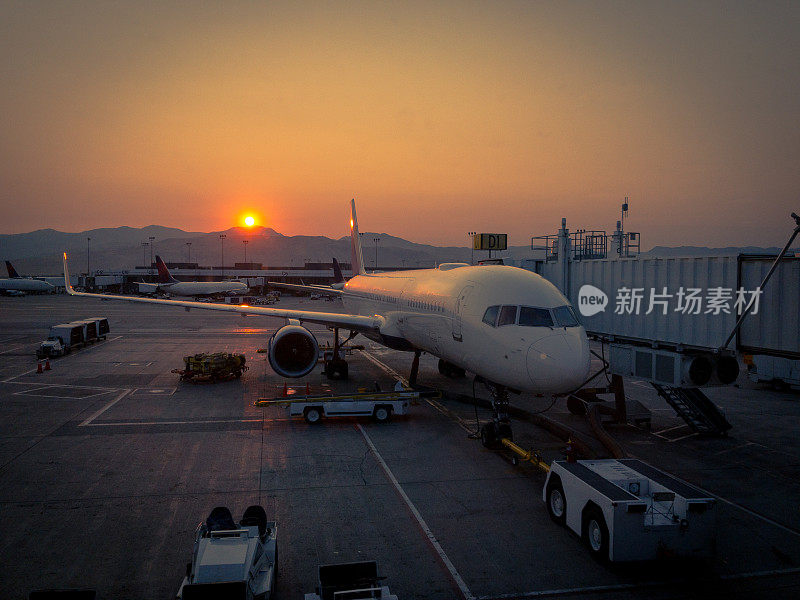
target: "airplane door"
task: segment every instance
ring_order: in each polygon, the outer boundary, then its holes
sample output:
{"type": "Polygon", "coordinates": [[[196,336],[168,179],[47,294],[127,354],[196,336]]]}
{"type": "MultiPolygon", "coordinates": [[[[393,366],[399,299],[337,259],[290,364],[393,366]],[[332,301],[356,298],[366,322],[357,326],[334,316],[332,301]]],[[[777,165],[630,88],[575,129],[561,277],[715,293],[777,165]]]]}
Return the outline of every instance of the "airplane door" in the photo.
{"type": "Polygon", "coordinates": [[[455,314],[453,319],[452,330],[453,339],[457,341],[462,341],[462,316],[468,300],[468,298],[472,291],[474,286],[472,285],[468,285],[460,292],[456,301],[455,314]]]}

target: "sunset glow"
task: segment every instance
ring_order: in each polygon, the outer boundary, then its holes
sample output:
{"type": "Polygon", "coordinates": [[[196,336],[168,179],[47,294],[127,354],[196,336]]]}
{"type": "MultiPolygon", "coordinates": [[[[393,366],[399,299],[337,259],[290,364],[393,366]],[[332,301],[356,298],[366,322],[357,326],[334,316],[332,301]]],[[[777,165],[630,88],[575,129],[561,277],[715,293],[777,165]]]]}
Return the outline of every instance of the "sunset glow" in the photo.
{"type": "Polygon", "coordinates": [[[6,210],[0,233],[49,228],[75,232],[94,227],[164,225],[191,231],[219,231],[231,226],[231,206],[243,207],[235,222],[242,226],[245,216],[287,235],[324,235],[337,238],[346,233],[349,200],[355,196],[364,230],[389,232],[417,242],[462,245],[469,230],[508,232],[510,245],[529,245],[530,236],[553,232],[565,216],[572,227],[613,229],[623,197],[630,196],[629,228],[643,232],[644,244],[781,245],[789,212],[796,210],[800,68],[800,3],[629,3],[493,2],[327,3],[235,2],[195,5],[190,20],[182,3],[13,3],[0,20],[1,62],[5,93],[0,94],[0,198],[6,210]]]}
{"type": "Polygon", "coordinates": [[[248,215],[245,219],[245,224],[246,226],[251,227],[254,225],[255,221],[254,217],[248,215]]]}

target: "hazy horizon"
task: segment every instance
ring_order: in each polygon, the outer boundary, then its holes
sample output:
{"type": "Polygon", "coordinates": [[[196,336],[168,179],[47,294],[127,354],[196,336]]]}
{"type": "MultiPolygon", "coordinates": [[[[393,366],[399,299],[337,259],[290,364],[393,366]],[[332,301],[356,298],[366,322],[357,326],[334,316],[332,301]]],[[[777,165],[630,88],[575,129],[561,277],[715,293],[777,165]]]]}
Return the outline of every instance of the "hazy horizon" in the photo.
{"type": "Polygon", "coordinates": [[[230,2],[216,7],[191,3],[11,2],[0,7],[0,65],[4,80],[0,104],[6,123],[0,131],[0,233],[20,233],[49,228],[76,232],[101,227],[162,225],[199,233],[239,226],[245,213],[285,235],[321,235],[336,239],[347,233],[348,199],[356,197],[361,228],[435,245],[465,246],[467,230],[506,232],[512,245],[525,245],[533,235],[554,233],[565,216],[570,228],[613,230],[624,195],[631,199],[626,229],[643,233],[646,246],[781,246],[793,227],[788,214],[799,209],[797,166],[800,162],[800,4],[794,3],[505,2],[373,3],[320,4],[230,2]]]}

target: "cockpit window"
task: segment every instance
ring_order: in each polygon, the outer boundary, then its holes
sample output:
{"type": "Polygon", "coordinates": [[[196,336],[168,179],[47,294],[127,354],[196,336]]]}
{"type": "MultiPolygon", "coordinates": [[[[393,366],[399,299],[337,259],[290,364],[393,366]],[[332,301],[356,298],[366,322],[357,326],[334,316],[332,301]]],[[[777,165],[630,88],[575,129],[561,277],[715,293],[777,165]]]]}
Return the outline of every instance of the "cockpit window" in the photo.
{"type": "Polygon", "coordinates": [[[517,306],[502,306],[500,312],[498,322],[498,326],[511,325],[515,324],[517,319],[517,306]]]}
{"type": "Polygon", "coordinates": [[[490,326],[495,327],[498,313],[500,307],[496,305],[487,308],[483,317],[482,321],[490,326]]]}
{"type": "Polygon", "coordinates": [[[544,327],[553,327],[553,321],[549,309],[520,306],[519,325],[523,326],[544,327]]]}
{"type": "Polygon", "coordinates": [[[579,326],[580,324],[571,306],[562,306],[553,309],[553,313],[557,322],[559,327],[572,327],[579,326]]]}

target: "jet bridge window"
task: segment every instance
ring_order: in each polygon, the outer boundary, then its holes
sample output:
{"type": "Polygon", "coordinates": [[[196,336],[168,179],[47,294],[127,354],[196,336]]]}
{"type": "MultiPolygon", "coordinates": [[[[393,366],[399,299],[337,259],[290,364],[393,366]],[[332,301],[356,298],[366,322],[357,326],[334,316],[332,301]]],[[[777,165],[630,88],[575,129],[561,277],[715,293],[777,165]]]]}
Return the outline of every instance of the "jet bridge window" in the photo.
{"type": "Polygon", "coordinates": [[[500,307],[496,305],[487,308],[483,317],[483,322],[495,328],[498,314],[500,307]]]}
{"type": "Polygon", "coordinates": [[[498,322],[498,326],[511,325],[515,324],[517,319],[517,306],[501,306],[498,322]]]}
{"type": "Polygon", "coordinates": [[[580,324],[571,306],[563,306],[552,309],[559,327],[572,327],[579,326],[580,324]]]}
{"type": "Polygon", "coordinates": [[[553,327],[553,320],[548,309],[523,306],[520,307],[519,322],[519,326],[548,327],[553,327]]]}

